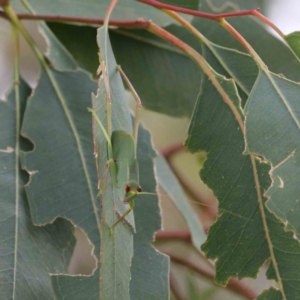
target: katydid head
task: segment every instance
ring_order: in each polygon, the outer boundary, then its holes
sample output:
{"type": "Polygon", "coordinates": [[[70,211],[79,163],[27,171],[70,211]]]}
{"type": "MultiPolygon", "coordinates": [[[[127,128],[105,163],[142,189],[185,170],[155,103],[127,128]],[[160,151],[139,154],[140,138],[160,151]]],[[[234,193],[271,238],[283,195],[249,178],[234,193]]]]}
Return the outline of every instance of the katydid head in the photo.
{"type": "Polygon", "coordinates": [[[138,183],[134,181],[132,181],[128,182],[125,186],[125,190],[126,194],[138,194],[142,192],[142,189],[140,185],[138,185],[138,183]]]}

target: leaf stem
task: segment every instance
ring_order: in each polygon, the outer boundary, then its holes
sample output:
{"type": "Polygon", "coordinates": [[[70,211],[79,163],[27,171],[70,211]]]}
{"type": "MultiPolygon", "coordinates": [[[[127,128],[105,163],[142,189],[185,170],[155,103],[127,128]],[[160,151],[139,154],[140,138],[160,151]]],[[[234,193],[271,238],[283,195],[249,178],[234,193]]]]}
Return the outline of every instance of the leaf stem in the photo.
{"type": "Polygon", "coordinates": [[[236,38],[240,43],[247,51],[250,54],[257,64],[259,66],[263,69],[266,70],[268,69],[264,62],[262,60],[253,48],[238,31],[232,26],[224,19],[221,19],[219,23],[236,38]]]}
{"type": "MultiPolygon", "coordinates": [[[[196,265],[195,263],[175,254],[168,252],[164,252],[165,254],[169,256],[172,262],[179,264],[188,268],[192,270],[202,276],[213,281],[214,279],[214,273],[206,269],[199,265],[196,265]]],[[[248,286],[241,282],[236,279],[230,279],[226,287],[227,288],[236,293],[240,295],[242,295],[247,299],[251,300],[256,299],[257,295],[255,292],[251,290],[248,286]]]]}
{"type": "MultiPolygon", "coordinates": [[[[28,14],[23,14],[19,13],[21,14],[16,14],[19,20],[38,20],[50,22],[74,23],[86,24],[103,25],[104,23],[104,19],[92,18],[74,17],[66,16],[44,15],[38,14],[34,15],[28,14]]],[[[128,28],[141,28],[139,29],[147,28],[150,22],[142,19],[138,19],[136,20],[130,20],[126,21],[116,20],[109,20],[109,25],[112,26],[128,28]]],[[[7,19],[9,19],[9,18],[5,12],[0,11],[0,17],[7,19]]]]}

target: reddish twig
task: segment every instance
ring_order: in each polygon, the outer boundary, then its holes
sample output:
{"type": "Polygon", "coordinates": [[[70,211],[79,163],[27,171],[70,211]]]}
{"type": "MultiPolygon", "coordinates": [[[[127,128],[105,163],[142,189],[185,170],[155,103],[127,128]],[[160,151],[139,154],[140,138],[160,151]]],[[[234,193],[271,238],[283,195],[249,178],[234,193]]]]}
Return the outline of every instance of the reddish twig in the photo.
{"type": "Polygon", "coordinates": [[[218,22],[223,18],[237,17],[240,16],[255,15],[255,12],[259,12],[260,8],[255,8],[255,9],[236,12],[223,13],[219,14],[215,14],[207,13],[190,9],[188,9],[172,5],[167,4],[154,0],[136,0],[139,2],[153,6],[159,9],[165,9],[174,11],[190,15],[208,19],[213,20],[218,22]]]}
{"type": "MultiPolygon", "coordinates": [[[[77,23],[88,24],[103,25],[104,23],[104,19],[89,18],[77,17],[62,16],[48,15],[39,15],[21,14],[17,14],[18,18],[21,20],[39,20],[51,22],[60,22],[77,23]]],[[[131,28],[139,28],[144,29],[148,28],[150,22],[142,19],[138,19],[136,20],[123,21],[117,20],[111,20],[109,21],[109,25],[113,26],[131,28]]],[[[9,19],[6,13],[0,11],[0,17],[4,18],[9,19]]]]}
{"type": "MultiPolygon", "coordinates": [[[[211,280],[214,280],[214,276],[213,272],[211,272],[193,263],[192,262],[172,253],[168,253],[164,252],[165,254],[169,256],[172,262],[182,265],[194,271],[202,276],[207,278],[211,280]]],[[[256,299],[257,295],[255,292],[251,290],[248,286],[234,278],[231,278],[227,284],[227,288],[236,293],[240,295],[242,295],[247,299],[251,300],[256,299]]]]}
{"type": "Polygon", "coordinates": [[[168,146],[160,151],[162,156],[164,156],[167,161],[171,156],[172,156],[177,153],[182,151],[185,150],[185,147],[183,142],[179,142],[179,143],[172,144],[168,146]]]}
{"type": "Polygon", "coordinates": [[[156,231],[155,238],[157,240],[170,240],[168,239],[174,240],[178,240],[191,241],[191,233],[188,231],[190,230],[161,230],[157,232],[156,231]]]}

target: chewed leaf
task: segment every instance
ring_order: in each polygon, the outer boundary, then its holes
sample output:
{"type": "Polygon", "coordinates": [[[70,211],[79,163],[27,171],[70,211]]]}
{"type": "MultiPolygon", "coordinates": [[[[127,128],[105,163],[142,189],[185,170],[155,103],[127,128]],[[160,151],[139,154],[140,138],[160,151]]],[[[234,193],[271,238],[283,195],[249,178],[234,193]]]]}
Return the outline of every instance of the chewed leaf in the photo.
{"type": "MultiPolygon", "coordinates": [[[[81,227],[94,245],[94,255],[99,263],[100,243],[100,220],[99,204],[96,198],[97,192],[97,177],[93,154],[92,130],[91,125],[91,117],[86,108],[91,106],[90,93],[97,88],[96,83],[92,81],[86,73],[81,71],[75,72],[57,72],[50,70],[43,70],[38,86],[27,102],[26,110],[23,121],[22,134],[28,138],[34,145],[34,149],[22,155],[22,164],[25,169],[33,173],[29,183],[26,187],[33,223],[41,225],[52,222],[59,217],[66,218],[76,225],[81,227]]],[[[73,280],[80,282],[81,276],[74,276],[73,280]]],[[[97,288],[99,292],[99,283],[97,283],[97,288]]]]}
{"type": "Polygon", "coordinates": [[[9,128],[9,130],[0,130],[0,188],[1,192],[0,199],[1,206],[0,213],[1,226],[0,235],[2,241],[0,251],[1,280],[0,291],[1,299],[22,299],[26,300],[39,299],[52,300],[55,296],[53,292],[49,273],[58,273],[67,272],[68,266],[75,243],[73,235],[73,227],[68,221],[60,219],[49,225],[41,227],[34,226],[30,217],[30,213],[24,187],[28,178],[19,164],[20,148],[26,142],[19,139],[20,128],[17,128],[23,114],[26,101],[31,91],[21,80],[18,95],[14,90],[9,93],[6,102],[0,102],[0,128],[9,128]]]}
{"type": "MultiPolygon", "coordinates": [[[[203,85],[194,113],[189,130],[189,137],[186,143],[191,152],[203,150],[208,154],[203,168],[200,172],[201,178],[213,191],[219,201],[220,215],[216,222],[210,228],[207,241],[202,245],[202,249],[208,257],[216,261],[216,281],[224,286],[230,277],[256,277],[260,268],[267,259],[271,258],[271,264],[267,274],[268,278],[277,280],[280,293],[283,299],[295,299],[295,295],[299,296],[299,288],[295,282],[295,275],[300,266],[300,248],[298,242],[293,238],[293,234],[284,231],[284,226],[263,206],[266,200],[262,196],[271,184],[269,176],[270,166],[256,159],[252,155],[243,155],[244,145],[244,135],[236,118],[238,106],[234,105],[230,109],[211,82],[206,79],[203,85]],[[280,242],[284,236],[285,243],[280,242]]],[[[227,83],[227,86],[221,83],[222,90],[233,103],[237,103],[235,89],[227,83]]],[[[263,110],[258,104],[258,108],[262,114],[269,110],[271,106],[263,110]]],[[[269,93],[269,87],[265,86],[264,92],[269,93]]],[[[258,121],[253,113],[253,123],[258,121]]],[[[259,103],[263,103],[263,99],[260,98],[259,103]]]]}
{"type": "Polygon", "coordinates": [[[300,107],[299,102],[300,85],[280,77],[271,73],[262,71],[254,87],[246,107],[246,134],[248,151],[262,156],[272,163],[271,175],[273,180],[272,185],[266,194],[270,199],[267,202],[268,209],[272,212],[287,225],[288,229],[293,230],[300,239],[300,220],[299,216],[300,206],[299,195],[300,191],[299,180],[300,154],[300,118],[299,111],[300,107]]]}

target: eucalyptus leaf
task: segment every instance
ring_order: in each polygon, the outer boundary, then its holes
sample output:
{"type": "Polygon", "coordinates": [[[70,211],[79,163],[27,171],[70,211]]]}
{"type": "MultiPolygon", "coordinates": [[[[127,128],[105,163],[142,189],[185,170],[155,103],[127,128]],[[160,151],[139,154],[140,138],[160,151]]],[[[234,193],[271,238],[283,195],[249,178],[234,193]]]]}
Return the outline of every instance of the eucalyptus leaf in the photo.
{"type": "Polygon", "coordinates": [[[68,265],[70,260],[75,242],[73,235],[73,227],[68,221],[60,219],[55,221],[52,225],[37,227],[32,224],[24,186],[29,178],[19,165],[20,147],[26,148],[25,141],[21,139],[19,135],[20,131],[19,127],[27,98],[31,91],[24,82],[20,80],[20,86],[10,92],[5,102],[0,101],[0,118],[1,128],[8,128],[0,131],[0,171],[1,207],[0,211],[1,227],[0,233],[2,241],[0,251],[1,258],[0,299],[30,300],[35,299],[55,300],[55,296],[52,289],[50,277],[50,273],[56,273],[67,272],[68,265]]]}
{"type": "MultiPolygon", "coordinates": [[[[176,117],[191,115],[199,90],[199,85],[201,81],[201,72],[191,60],[175,48],[160,38],[153,35],[144,30],[131,30],[119,29],[110,32],[111,42],[118,62],[122,67],[130,79],[141,98],[145,108],[176,117]]],[[[258,74],[258,69],[250,56],[239,51],[219,46],[207,40],[207,47],[182,27],[173,25],[165,28],[203,54],[209,63],[221,74],[229,78],[234,78],[237,82],[245,102],[258,74]]],[[[95,30],[89,27],[78,27],[60,24],[48,24],[54,33],[64,44],[81,66],[95,74],[95,65],[98,59],[96,54],[97,46],[92,39],[95,30]],[[81,43],[77,43],[76,36],[81,35],[81,43]]]]}
{"type": "MultiPolygon", "coordinates": [[[[123,204],[121,185],[117,186],[115,179],[110,176],[110,170],[107,176],[106,174],[108,166],[108,144],[102,131],[94,119],[94,147],[98,165],[97,167],[99,180],[98,187],[105,190],[100,197],[101,213],[101,252],[100,287],[100,299],[130,299],[130,295],[129,288],[131,276],[130,270],[133,253],[133,238],[134,222],[133,213],[129,214],[126,219],[129,224],[122,222],[115,227],[113,237],[110,232],[110,228],[129,207],[129,204],[123,204]]],[[[132,127],[130,114],[124,87],[112,52],[109,40],[106,35],[106,29],[103,27],[98,30],[97,40],[101,53],[101,58],[105,64],[105,68],[101,71],[106,73],[109,80],[111,99],[111,116],[108,116],[108,110],[106,106],[107,92],[102,74],[99,83],[99,87],[97,95],[93,97],[93,108],[102,124],[106,126],[108,118],[111,118],[112,126],[112,132],[121,129],[130,133],[132,132],[132,127]]]]}
{"type": "Polygon", "coordinates": [[[271,198],[267,202],[268,209],[276,215],[286,225],[289,230],[293,230],[299,239],[300,235],[299,202],[299,153],[300,146],[299,139],[299,101],[300,85],[294,82],[289,81],[281,77],[266,71],[261,71],[247,104],[246,109],[246,128],[247,150],[252,153],[262,156],[272,163],[271,175],[273,180],[272,185],[266,193],[267,197],[271,198]]]}
{"type": "Polygon", "coordinates": [[[279,291],[274,288],[271,288],[263,292],[260,296],[255,299],[259,300],[281,300],[283,299],[281,294],[280,291],[279,291]]]}
{"type": "MultiPolygon", "coordinates": [[[[162,220],[158,196],[154,195],[141,195],[136,198],[134,212],[136,228],[136,233],[134,236],[134,256],[132,261],[130,291],[131,300],[151,300],[155,299],[160,300],[170,300],[169,283],[169,270],[170,266],[169,257],[159,252],[151,245],[155,232],[161,229],[162,225],[162,220]]],[[[144,192],[156,193],[156,183],[154,171],[154,163],[156,155],[151,142],[150,133],[140,126],[138,142],[138,158],[140,173],[140,183],[144,192]]]]}
{"type": "MultiPolygon", "coordinates": [[[[186,145],[191,152],[204,151],[209,154],[200,173],[202,179],[213,191],[219,202],[219,218],[210,228],[207,241],[202,245],[202,249],[210,259],[216,260],[216,282],[224,286],[230,277],[256,277],[260,268],[267,259],[271,258],[272,262],[268,271],[268,278],[277,280],[280,287],[280,293],[288,299],[297,299],[300,290],[294,280],[300,266],[300,248],[298,242],[293,238],[293,234],[284,231],[284,226],[264,207],[265,199],[261,197],[271,183],[268,175],[270,168],[267,164],[248,155],[243,155],[244,143],[244,135],[236,118],[238,109],[240,110],[238,97],[233,82],[218,79],[221,87],[233,104],[232,111],[225,103],[211,82],[206,79],[202,86],[201,92],[194,113],[189,130],[189,135],[186,145]],[[281,243],[283,236],[285,242],[281,243]]],[[[242,111],[238,114],[243,118],[242,111]]],[[[216,78],[220,75],[215,74],[216,78]]]]}
{"type": "MultiPolygon", "coordinates": [[[[285,44],[281,41],[259,20],[253,17],[248,16],[232,18],[227,20],[251,45],[273,73],[281,74],[291,80],[300,81],[300,74],[299,70],[300,66],[300,62],[285,44]]],[[[244,52],[245,50],[241,44],[226,30],[221,25],[216,22],[199,18],[194,18],[192,24],[207,38],[212,42],[224,47],[238,50],[244,52]]],[[[214,13],[220,13],[232,11],[237,11],[245,9],[252,9],[260,6],[261,1],[233,0],[229,1],[219,0],[213,2],[209,0],[201,0],[201,10],[205,12],[214,13]]]]}
{"type": "MultiPolygon", "coordinates": [[[[86,108],[91,106],[90,93],[96,90],[97,84],[91,80],[85,72],[58,72],[44,69],[37,87],[27,104],[21,133],[33,142],[35,149],[22,155],[22,166],[31,173],[31,181],[26,187],[26,191],[34,224],[41,225],[52,222],[59,217],[66,218],[76,225],[81,227],[94,245],[94,255],[98,260],[100,251],[100,220],[99,203],[96,198],[97,190],[97,178],[93,150],[91,117],[86,108]]],[[[80,282],[80,276],[71,278],[80,282]]]]}

